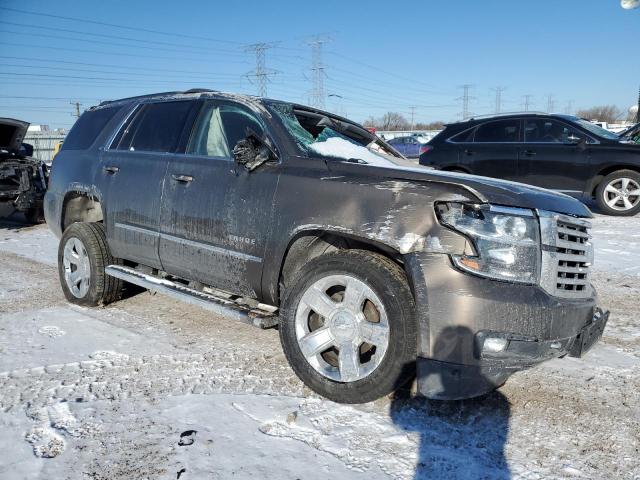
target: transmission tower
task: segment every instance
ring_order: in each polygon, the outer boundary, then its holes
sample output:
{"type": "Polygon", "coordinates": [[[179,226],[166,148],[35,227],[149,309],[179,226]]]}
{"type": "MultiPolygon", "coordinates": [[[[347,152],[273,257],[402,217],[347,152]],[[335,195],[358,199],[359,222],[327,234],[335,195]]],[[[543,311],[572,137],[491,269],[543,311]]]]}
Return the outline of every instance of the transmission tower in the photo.
{"type": "Polygon", "coordinates": [[[565,114],[570,115],[574,114],[573,113],[573,102],[572,100],[568,100],[565,109],[565,114]]]}
{"type": "Polygon", "coordinates": [[[269,77],[278,73],[277,71],[266,67],[266,51],[276,45],[275,43],[257,43],[255,44],[247,45],[245,48],[245,52],[251,52],[255,54],[256,64],[256,68],[245,75],[248,80],[253,83],[252,78],[254,80],[257,86],[257,95],[264,98],[267,94],[267,84],[269,81],[269,77]]]}
{"type": "Polygon", "coordinates": [[[470,96],[470,92],[474,85],[466,84],[459,87],[463,89],[463,96],[456,98],[462,102],[462,119],[465,120],[471,117],[472,114],[469,109],[470,101],[474,99],[475,97],[470,96]]]}
{"type": "Polygon", "coordinates": [[[326,95],[324,85],[324,80],[326,75],[325,68],[326,68],[323,62],[323,45],[331,40],[323,36],[317,35],[308,40],[307,44],[311,47],[312,61],[311,67],[312,79],[312,88],[310,98],[310,105],[320,108],[325,108],[325,99],[326,95]]]}
{"type": "Polygon", "coordinates": [[[493,89],[494,91],[495,89],[495,112],[493,113],[501,113],[502,109],[502,94],[506,89],[507,88],[502,86],[498,86],[493,89]]]}
{"type": "Polygon", "coordinates": [[[638,96],[638,100],[637,107],[638,105],[638,110],[636,113],[636,122],[639,123],[640,123],[640,89],[639,87],[638,96]]]}
{"type": "Polygon", "coordinates": [[[71,115],[77,117],[75,118],[79,118],[81,114],[80,107],[84,104],[82,104],[78,102],[71,102],[69,103],[75,107],[75,112],[72,112],[71,115]]]}
{"type": "Polygon", "coordinates": [[[415,106],[411,106],[410,109],[411,121],[411,125],[410,130],[413,130],[414,128],[414,124],[415,112],[416,108],[415,106]]]}
{"type": "Polygon", "coordinates": [[[553,94],[548,94],[547,97],[547,113],[551,113],[554,112],[555,108],[555,102],[553,94]]]}
{"type": "Polygon", "coordinates": [[[525,95],[523,95],[523,103],[524,111],[529,111],[530,108],[533,102],[531,101],[533,97],[533,95],[529,94],[525,95]]]}

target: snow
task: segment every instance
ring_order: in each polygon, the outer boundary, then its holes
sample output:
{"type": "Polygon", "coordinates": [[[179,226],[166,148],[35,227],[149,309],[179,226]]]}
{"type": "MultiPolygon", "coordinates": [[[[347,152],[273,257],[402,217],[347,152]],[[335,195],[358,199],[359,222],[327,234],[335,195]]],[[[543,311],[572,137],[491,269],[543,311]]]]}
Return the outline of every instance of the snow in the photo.
{"type": "Polygon", "coordinates": [[[103,308],[83,308],[67,304],[59,288],[56,268],[57,240],[44,226],[27,227],[17,222],[0,222],[0,453],[0,478],[22,479],[137,478],[184,479],[214,478],[475,479],[633,478],[640,476],[640,462],[637,450],[640,437],[640,337],[638,310],[640,303],[640,217],[622,219],[599,216],[592,222],[596,256],[593,280],[599,291],[601,304],[613,312],[603,340],[584,359],[558,359],[513,376],[502,389],[482,399],[458,402],[431,402],[402,395],[359,406],[338,405],[313,394],[298,381],[284,359],[276,331],[257,329],[162,296],[142,293],[103,308]]]}
{"type": "Polygon", "coordinates": [[[309,145],[310,149],[323,156],[333,157],[347,159],[356,159],[365,161],[367,164],[386,167],[395,166],[392,162],[379,155],[372,152],[366,147],[358,145],[339,137],[331,137],[321,142],[315,142],[309,145]]]}

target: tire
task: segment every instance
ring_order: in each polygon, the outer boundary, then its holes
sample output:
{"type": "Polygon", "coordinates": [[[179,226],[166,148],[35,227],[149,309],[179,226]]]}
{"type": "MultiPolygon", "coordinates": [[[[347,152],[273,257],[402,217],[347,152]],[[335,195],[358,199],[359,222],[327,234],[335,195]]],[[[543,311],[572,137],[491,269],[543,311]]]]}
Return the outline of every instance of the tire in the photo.
{"type": "Polygon", "coordinates": [[[640,212],[640,174],[632,170],[619,170],[608,175],[601,181],[596,190],[596,200],[598,205],[602,212],[608,215],[623,216],[632,216],[640,212]],[[617,202],[613,203],[616,198],[618,198],[617,202]],[[635,193],[635,195],[630,195],[630,193],[635,193]]]}
{"type": "Polygon", "coordinates": [[[74,223],[65,230],[60,241],[58,252],[58,265],[59,277],[63,292],[68,301],[75,304],[86,306],[104,305],[120,299],[122,290],[122,280],[105,274],[105,266],[121,263],[111,255],[106,239],[103,223],[74,223]],[[82,272],[75,277],[70,275],[78,271],[82,272]],[[77,277],[81,278],[78,282],[73,279],[77,277]],[[71,249],[65,254],[66,248],[71,249]]]}
{"type": "Polygon", "coordinates": [[[414,376],[417,345],[415,310],[413,297],[403,270],[393,262],[382,255],[360,250],[343,250],[316,257],[301,267],[282,301],[279,329],[284,352],[290,365],[299,378],[312,390],[333,401],[341,403],[365,403],[387,395],[407,383],[414,376]],[[322,312],[324,316],[315,311],[312,304],[322,312]],[[371,343],[364,342],[365,336],[371,343]],[[307,354],[303,354],[303,344],[307,354]]]}

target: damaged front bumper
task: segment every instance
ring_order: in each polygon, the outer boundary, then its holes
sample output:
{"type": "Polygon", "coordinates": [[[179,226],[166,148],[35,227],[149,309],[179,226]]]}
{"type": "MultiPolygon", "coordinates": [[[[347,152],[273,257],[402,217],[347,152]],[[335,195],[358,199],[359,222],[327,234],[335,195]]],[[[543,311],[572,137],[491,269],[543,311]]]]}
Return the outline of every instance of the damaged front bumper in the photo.
{"type": "Polygon", "coordinates": [[[453,268],[445,255],[422,253],[408,259],[406,267],[412,281],[417,299],[419,326],[419,344],[417,364],[418,388],[420,393],[428,398],[450,400],[476,397],[489,392],[504,383],[511,374],[552,358],[584,355],[601,337],[610,314],[598,308],[595,292],[587,298],[571,299],[554,297],[538,286],[492,281],[463,273],[453,268]]]}

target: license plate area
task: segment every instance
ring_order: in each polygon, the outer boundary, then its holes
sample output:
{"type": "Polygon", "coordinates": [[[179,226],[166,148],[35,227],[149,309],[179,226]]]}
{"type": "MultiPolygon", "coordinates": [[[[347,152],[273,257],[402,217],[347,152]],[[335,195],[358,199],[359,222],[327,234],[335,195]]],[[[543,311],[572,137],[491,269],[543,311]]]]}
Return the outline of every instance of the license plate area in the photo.
{"type": "Polygon", "coordinates": [[[585,355],[602,336],[605,327],[609,317],[609,311],[605,312],[598,308],[594,314],[592,322],[585,326],[576,337],[569,351],[569,355],[573,357],[581,357],[585,355]]]}

